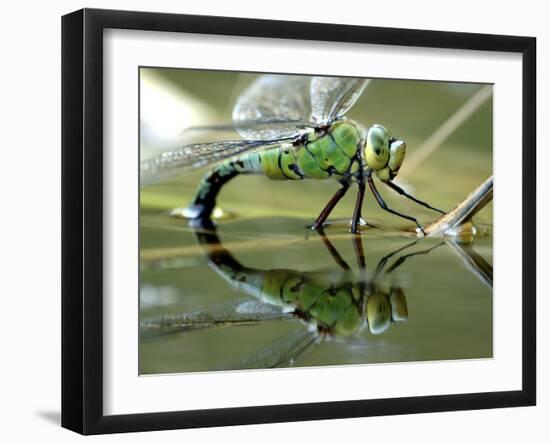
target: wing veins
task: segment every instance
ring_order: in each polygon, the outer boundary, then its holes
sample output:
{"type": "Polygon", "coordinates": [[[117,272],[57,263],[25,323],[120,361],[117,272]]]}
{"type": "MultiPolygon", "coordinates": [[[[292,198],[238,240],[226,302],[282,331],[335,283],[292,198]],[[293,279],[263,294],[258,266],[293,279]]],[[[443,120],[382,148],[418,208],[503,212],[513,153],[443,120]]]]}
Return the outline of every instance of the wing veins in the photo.
{"type": "Polygon", "coordinates": [[[256,120],[240,121],[237,123],[192,126],[185,129],[185,132],[202,131],[237,131],[249,129],[257,129],[265,125],[267,129],[277,130],[278,125],[284,125],[293,124],[296,128],[296,134],[299,134],[300,130],[313,126],[311,122],[303,120],[277,119],[264,119],[262,120],[256,120]]]}
{"type": "Polygon", "coordinates": [[[318,123],[326,124],[343,116],[347,113],[360,97],[370,80],[366,79],[356,78],[326,77],[313,77],[311,85],[311,97],[312,119],[318,123]]]}
{"type": "Polygon", "coordinates": [[[157,156],[142,161],[140,172],[142,185],[150,184],[160,180],[172,177],[181,173],[187,171],[223,161],[236,157],[247,152],[259,152],[276,146],[284,142],[288,142],[294,140],[294,136],[290,137],[285,137],[269,140],[240,140],[218,141],[206,143],[193,144],[185,145],[176,149],[164,152],[157,156]]]}

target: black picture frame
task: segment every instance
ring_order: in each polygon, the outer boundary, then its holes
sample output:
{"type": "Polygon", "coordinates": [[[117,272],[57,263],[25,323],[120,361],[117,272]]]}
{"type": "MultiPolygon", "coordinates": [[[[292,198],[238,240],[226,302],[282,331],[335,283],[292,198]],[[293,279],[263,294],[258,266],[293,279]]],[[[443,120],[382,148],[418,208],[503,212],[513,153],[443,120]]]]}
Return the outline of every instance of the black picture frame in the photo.
{"type": "Polygon", "coordinates": [[[525,37],[370,27],[141,12],[83,9],[64,16],[62,20],[62,426],[83,434],[93,434],[340,418],[536,405],[536,82],[536,38],[525,37]],[[522,390],[493,392],[299,404],[277,405],[106,416],[103,412],[103,317],[103,148],[102,144],[103,130],[103,31],[108,28],[308,40],[438,48],[447,48],[518,53],[522,55],[523,76],[522,123],[523,262],[522,267],[522,390]]]}

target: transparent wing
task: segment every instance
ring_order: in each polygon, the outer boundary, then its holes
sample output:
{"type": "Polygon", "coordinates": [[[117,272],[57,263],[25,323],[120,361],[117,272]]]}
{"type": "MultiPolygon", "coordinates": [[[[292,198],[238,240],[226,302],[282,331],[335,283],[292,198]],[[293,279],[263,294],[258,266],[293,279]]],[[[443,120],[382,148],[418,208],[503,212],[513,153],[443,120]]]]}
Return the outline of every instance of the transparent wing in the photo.
{"type": "Polygon", "coordinates": [[[314,121],[319,124],[326,124],[343,116],[354,104],[361,95],[369,82],[368,79],[333,77],[314,77],[311,81],[310,89],[311,99],[311,114],[314,121]]]}
{"type": "Polygon", "coordinates": [[[259,151],[271,148],[276,146],[283,142],[292,140],[292,137],[269,140],[245,140],[219,141],[208,143],[186,145],[163,153],[155,157],[143,160],[140,167],[141,185],[145,185],[178,175],[192,169],[201,167],[222,161],[235,156],[251,151],[259,151]]]}
{"type": "Polygon", "coordinates": [[[237,100],[233,110],[233,120],[236,130],[246,139],[271,139],[279,137],[287,137],[297,135],[310,121],[310,85],[311,77],[303,76],[273,75],[262,75],[255,80],[240,96],[237,100]]]}
{"type": "Polygon", "coordinates": [[[235,123],[225,124],[219,124],[199,126],[192,126],[185,129],[185,133],[196,133],[203,132],[207,133],[222,132],[228,132],[247,133],[251,130],[253,137],[250,139],[261,139],[261,135],[266,135],[266,138],[275,138],[279,136],[292,135],[297,135],[304,129],[312,126],[312,122],[306,122],[299,120],[275,119],[265,119],[254,121],[241,121],[237,127],[235,123]],[[267,137],[267,135],[272,135],[272,137],[267,137]]]}
{"type": "Polygon", "coordinates": [[[142,339],[155,339],[201,329],[218,327],[247,325],[276,320],[293,319],[292,314],[285,312],[279,307],[263,303],[257,300],[241,299],[234,301],[214,306],[205,310],[167,315],[158,316],[142,320],[140,324],[140,335],[142,339]]]}
{"type": "Polygon", "coordinates": [[[307,351],[311,351],[314,345],[320,343],[321,339],[316,331],[312,331],[302,327],[294,330],[266,346],[246,356],[236,360],[216,369],[220,370],[243,369],[258,369],[284,367],[293,366],[298,359],[307,351]]]}

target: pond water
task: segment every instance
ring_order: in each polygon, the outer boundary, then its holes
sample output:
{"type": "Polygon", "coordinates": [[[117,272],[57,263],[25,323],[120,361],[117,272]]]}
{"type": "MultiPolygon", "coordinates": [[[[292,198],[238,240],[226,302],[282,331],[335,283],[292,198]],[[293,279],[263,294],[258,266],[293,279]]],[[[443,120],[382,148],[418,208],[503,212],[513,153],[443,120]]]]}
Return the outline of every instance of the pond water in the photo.
{"type": "MultiPolygon", "coordinates": [[[[492,357],[492,289],[482,271],[467,266],[470,249],[439,238],[417,239],[406,231],[389,228],[379,220],[370,220],[359,237],[347,233],[347,220],[335,220],[325,231],[325,236],[305,228],[310,220],[286,217],[246,218],[220,222],[215,234],[200,234],[187,227],[185,221],[162,215],[142,215],[141,235],[140,352],[140,373],[147,374],[288,366],[307,366],[492,357]],[[354,300],[352,320],[344,323],[338,319],[350,314],[339,305],[354,300]],[[333,315],[327,314],[327,298],[335,301],[333,315]],[[299,283],[298,296],[292,300],[291,288],[299,283]]],[[[475,241],[474,251],[489,268],[492,257],[492,238],[487,234],[475,241]]]]}

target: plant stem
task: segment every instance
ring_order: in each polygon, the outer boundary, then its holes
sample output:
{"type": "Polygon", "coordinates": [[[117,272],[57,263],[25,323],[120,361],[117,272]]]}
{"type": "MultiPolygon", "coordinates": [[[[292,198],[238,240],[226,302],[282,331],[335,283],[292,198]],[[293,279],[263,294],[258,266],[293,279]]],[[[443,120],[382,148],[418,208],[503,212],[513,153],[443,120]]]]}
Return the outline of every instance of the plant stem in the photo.
{"type": "Polygon", "coordinates": [[[447,230],[458,226],[470,220],[474,215],[493,199],[493,176],[491,176],[485,181],[463,201],[452,210],[424,228],[425,231],[428,236],[440,235],[444,234],[447,230]]]}

